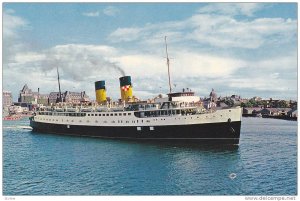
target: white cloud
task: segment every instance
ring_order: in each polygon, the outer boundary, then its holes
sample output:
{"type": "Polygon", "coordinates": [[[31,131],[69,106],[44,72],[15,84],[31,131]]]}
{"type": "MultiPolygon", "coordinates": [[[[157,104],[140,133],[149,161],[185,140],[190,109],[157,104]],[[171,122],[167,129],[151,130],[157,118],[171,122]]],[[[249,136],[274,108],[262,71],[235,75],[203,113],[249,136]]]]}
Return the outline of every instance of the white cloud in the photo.
{"type": "MultiPolygon", "coordinates": [[[[118,52],[115,48],[108,46],[98,45],[100,46],[79,44],[69,44],[65,45],[60,45],[38,52],[30,52],[18,53],[14,62],[9,62],[3,73],[5,76],[4,82],[13,87],[13,83],[8,80],[16,80],[16,77],[23,77],[18,80],[20,87],[13,89],[18,91],[26,82],[30,86],[38,87],[49,92],[56,89],[56,67],[58,67],[61,75],[61,82],[63,90],[84,91],[88,91],[88,95],[92,97],[94,96],[94,82],[98,80],[106,80],[110,83],[113,83],[114,90],[118,90],[118,78],[125,74],[119,64],[115,61],[111,61],[111,58],[118,52]],[[22,76],[25,70],[30,76],[22,76]],[[32,79],[34,75],[34,80],[32,79]]],[[[115,92],[114,97],[118,97],[118,92],[115,92]]]]}
{"type": "Polygon", "coordinates": [[[113,42],[126,42],[138,40],[141,36],[140,34],[142,33],[143,29],[141,28],[118,28],[118,29],[114,31],[114,32],[110,34],[109,39],[113,42]]]}
{"type": "Polygon", "coordinates": [[[170,34],[174,37],[173,40],[184,42],[196,41],[200,44],[208,44],[213,47],[232,48],[255,49],[261,47],[265,44],[282,44],[296,39],[297,21],[292,19],[272,18],[264,18],[249,20],[238,20],[230,16],[203,14],[198,14],[182,21],[175,21],[153,24],[148,24],[142,27],[129,27],[119,28],[110,34],[108,38],[111,42],[132,42],[142,43],[157,42],[157,38],[162,39],[165,35],[170,34]]]}
{"type": "Polygon", "coordinates": [[[4,68],[9,62],[14,62],[15,57],[17,52],[20,52],[23,48],[24,50],[24,45],[19,36],[19,32],[23,29],[28,27],[28,22],[22,18],[14,15],[14,10],[8,9],[10,10],[4,10],[3,15],[3,30],[2,28],[3,34],[3,64],[4,68]]]}
{"type": "Polygon", "coordinates": [[[102,12],[100,11],[94,11],[86,12],[82,13],[83,16],[90,17],[98,17],[102,14],[109,16],[116,16],[120,11],[119,9],[113,6],[109,6],[105,8],[104,8],[102,12]]]}
{"type": "MultiPolygon", "coordinates": [[[[140,26],[118,28],[108,36],[110,44],[120,43],[120,48],[107,45],[67,44],[60,45],[38,52],[24,50],[24,42],[19,41],[20,35],[18,31],[29,25],[25,20],[14,15],[13,11],[6,12],[3,18],[3,31],[4,51],[9,50],[9,54],[4,52],[3,84],[17,91],[26,83],[34,89],[39,87],[45,91],[57,90],[56,71],[56,65],[60,70],[63,90],[85,91],[94,98],[94,82],[98,80],[106,80],[108,95],[115,99],[119,97],[119,86],[118,79],[122,74],[131,75],[134,86],[134,95],[144,98],[164,92],[168,92],[168,84],[164,40],[164,36],[168,35],[169,53],[171,60],[171,82],[177,85],[177,89],[188,87],[192,88],[200,95],[205,95],[213,88],[224,93],[240,93],[258,95],[259,92],[285,95],[284,90],[289,89],[291,95],[297,91],[297,55],[291,52],[296,51],[296,45],[290,42],[296,41],[297,29],[297,21],[292,19],[274,18],[251,18],[247,20],[235,19],[234,15],[253,15],[257,9],[254,4],[252,9],[249,3],[247,8],[236,8],[230,13],[241,13],[224,15],[225,11],[213,14],[204,13],[195,15],[181,21],[162,22],[140,26]],[[269,49],[275,52],[281,50],[281,54],[266,55],[269,49]],[[22,76],[23,71],[30,72],[30,76],[22,76]],[[257,51],[262,53],[258,59],[255,55],[257,51]],[[245,55],[240,56],[240,52],[245,55]]],[[[88,13],[95,18],[102,13],[97,11],[88,13]]]]}
{"type": "Polygon", "coordinates": [[[20,28],[23,28],[27,26],[28,24],[29,23],[25,20],[19,17],[12,15],[13,13],[14,15],[14,10],[10,10],[12,9],[8,10],[4,10],[3,15],[3,37],[8,38],[6,37],[11,37],[15,38],[18,37],[17,32],[20,28]]]}
{"type": "Polygon", "coordinates": [[[199,13],[208,13],[210,14],[215,13],[225,15],[233,15],[231,16],[240,15],[253,16],[254,13],[263,8],[264,4],[260,3],[211,3],[213,4],[209,4],[203,7],[198,10],[199,13]]]}
{"type": "Polygon", "coordinates": [[[24,53],[17,53],[15,57],[15,63],[19,64],[19,65],[28,63],[29,62],[35,62],[40,61],[46,59],[46,55],[37,53],[35,52],[28,52],[24,53]]]}
{"type": "Polygon", "coordinates": [[[103,10],[103,13],[108,16],[115,16],[121,11],[119,9],[113,6],[109,6],[107,7],[103,10]]]}
{"type": "Polygon", "coordinates": [[[85,12],[81,14],[88,17],[99,17],[100,16],[100,12],[98,11],[94,11],[96,12],[85,12]]]}

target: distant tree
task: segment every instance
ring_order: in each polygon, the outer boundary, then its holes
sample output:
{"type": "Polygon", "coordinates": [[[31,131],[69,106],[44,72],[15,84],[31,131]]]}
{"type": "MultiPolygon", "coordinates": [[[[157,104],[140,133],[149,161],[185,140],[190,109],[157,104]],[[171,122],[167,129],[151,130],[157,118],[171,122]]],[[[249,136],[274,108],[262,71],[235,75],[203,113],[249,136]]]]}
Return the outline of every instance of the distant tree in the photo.
{"type": "Polygon", "coordinates": [[[224,103],[230,107],[233,107],[234,105],[234,101],[230,98],[226,98],[224,102],[224,103]]]}
{"type": "Polygon", "coordinates": [[[253,107],[253,104],[252,103],[248,101],[249,102],[244,103],[243,102],[241,106],[244,107],[253,107]]]}
{"type": "Polygon", "coordinates": [[[254,99],[250,99],[249,102],[252,106],[253,107],[257,107],[258,105],[258,104],[254,99]]]}
{"type": "Polygon", "coordinates": [[[280,108],[284,108],[288,107],[288,105],[285,100],[280,100],[278,103],[278,107],[280,108]]]}

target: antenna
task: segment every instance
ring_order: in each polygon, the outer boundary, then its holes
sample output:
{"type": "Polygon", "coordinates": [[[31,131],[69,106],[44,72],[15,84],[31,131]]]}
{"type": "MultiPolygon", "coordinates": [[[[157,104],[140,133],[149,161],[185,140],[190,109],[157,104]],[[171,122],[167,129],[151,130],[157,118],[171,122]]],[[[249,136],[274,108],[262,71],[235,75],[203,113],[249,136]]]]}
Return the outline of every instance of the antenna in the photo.
{"type": "Polygon", "coordinates": [[[62,97],[61,92],[60,81],[59,76],[58,65],[57,68],[57,72],[58,80],[59,90],[59,94],[60,100],[58,101],[62,102],[62,97]]]}
{"type": "Polygon", "coordinates": [[[168,55],[167,42],[167,36],[165,36],[165,40],[166,50],[167,61],[168,73],[169,86],[170,94],[172,92],[171,83],[170,77],[170,73],[169,62],[170,64],[168,55]]]}

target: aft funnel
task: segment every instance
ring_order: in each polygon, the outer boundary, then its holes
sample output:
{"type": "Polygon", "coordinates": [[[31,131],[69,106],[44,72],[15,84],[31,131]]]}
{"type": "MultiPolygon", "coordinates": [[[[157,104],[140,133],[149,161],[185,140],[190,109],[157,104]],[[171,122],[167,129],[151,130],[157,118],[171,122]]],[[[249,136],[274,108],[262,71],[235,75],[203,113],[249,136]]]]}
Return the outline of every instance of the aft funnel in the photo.
{"type": "Polygon", "coordinates": [[[119,77],[120,83],[121,99],[124,101],[129,102],[127,101],[132,101],[132,88],[131,77],[129,76],[119,77]]]}

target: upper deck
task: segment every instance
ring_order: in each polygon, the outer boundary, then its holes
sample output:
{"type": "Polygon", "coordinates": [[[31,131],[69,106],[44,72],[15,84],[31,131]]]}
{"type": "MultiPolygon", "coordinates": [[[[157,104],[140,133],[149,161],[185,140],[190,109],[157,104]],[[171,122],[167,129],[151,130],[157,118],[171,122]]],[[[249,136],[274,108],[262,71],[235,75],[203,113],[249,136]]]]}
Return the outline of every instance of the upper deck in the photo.
{"type": "Polygon", "coordinates": [[[67,107],[61,107],[43,108],[36,112],[37,115],[65,116],[79,117],[90,116],[105,116],[109,117],[116,116],[129,116],[133,115],[138,118],[153,117],[158,117],[176,115],[186,115],[199,114],[207,112],[200,104],[192,104],[176,102],[165,102],[161,104],[154,103],[152,104],[131,104],[124,107],[71,107],[73,108],[67,107]]]}

